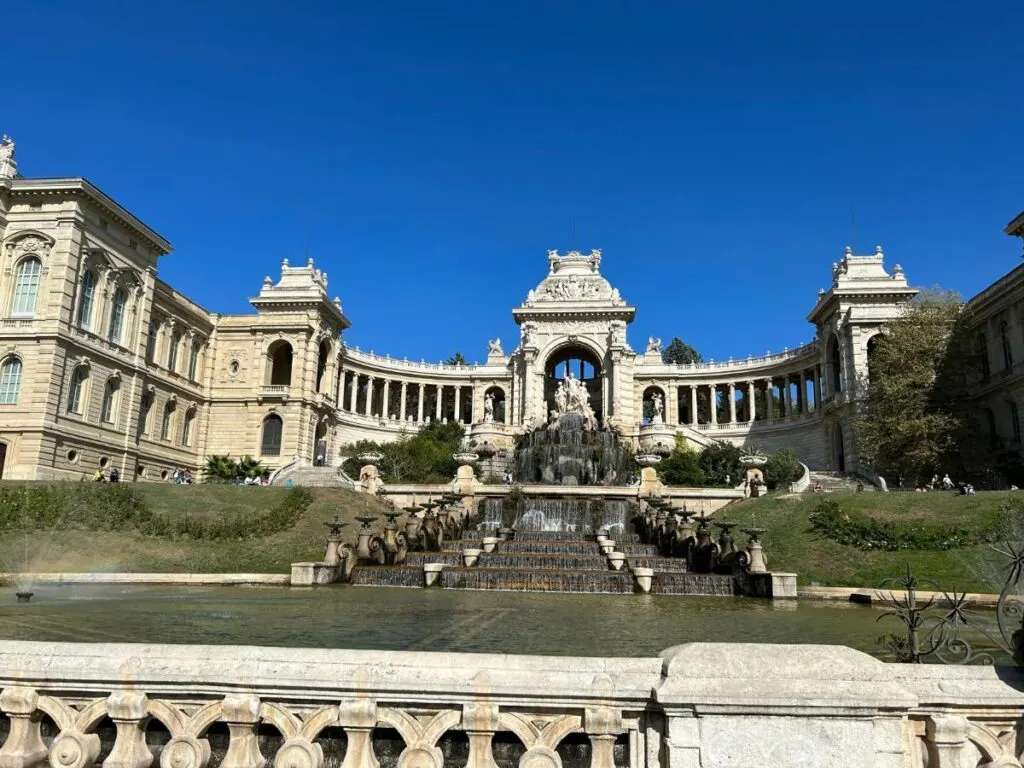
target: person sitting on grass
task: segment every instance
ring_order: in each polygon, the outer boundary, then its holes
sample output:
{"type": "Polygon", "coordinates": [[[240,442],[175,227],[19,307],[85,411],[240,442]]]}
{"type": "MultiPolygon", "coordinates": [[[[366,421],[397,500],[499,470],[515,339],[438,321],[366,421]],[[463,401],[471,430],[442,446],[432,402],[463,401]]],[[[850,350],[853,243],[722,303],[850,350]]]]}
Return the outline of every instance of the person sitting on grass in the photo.
{"type": "Polygon", "coordinates": [[[93,477],[93,481],[102,483],[103,482],[107,482],[102,469],[97,469],[93,477]]]}

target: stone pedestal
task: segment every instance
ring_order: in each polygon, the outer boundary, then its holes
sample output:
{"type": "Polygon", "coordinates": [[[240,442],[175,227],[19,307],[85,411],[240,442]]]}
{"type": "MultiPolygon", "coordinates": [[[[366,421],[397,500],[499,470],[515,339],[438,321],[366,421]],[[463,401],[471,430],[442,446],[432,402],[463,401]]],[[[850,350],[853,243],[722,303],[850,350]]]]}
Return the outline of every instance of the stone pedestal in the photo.
{"type": "Polygon", "coordinates": [[[479,557],[482,554],[483,550],[474,548],[463,549],[463,561],[465,567],[472,567],[476,564],[479,557]]]}
{"type": "Polygon", "coordinates": [[[480,484],[475,477],[474,470],[471,465],[459,465],[453,485],[453,492],[467,496],[471,496],[476,492],[477,488],[480,484]]]}
{"type": "Polygon", "coordinates": [[[759,597],[771,599],[794,599],[798,598],[797,589],[797,574],[780,572],[764,572],[760,573],[748,573],[744,580],[744,592],[746,596],[759,597]]]}
{"type": "Polygon", "coordinates": [[[633,574],[638,591],[645,594],[650,592],[653,583],[654,569],[643,567],[638,567],[633,569],[633,574]]]}
{"type": "Polygon", "coordinates": [[[291,564],[291,577],[290,582],[291,586],[309,586],[333,583],[337,578],[339,566],[315,562],[301,562],[291,564]]]}
{"type": "Polygon", "coordinates": [[[434,586],[440,582],[441,574],[445,566],[443,563],[425,563],[423,566],[425,587],[430,587],[434,586]]]}
{"type": "Polygon", "coordinates": [[[377,467],[371,464],[367,464],[360,469],[359,480],[359,490],[371,494],[376,494],[379,488],[384,485],[377,467]]]}
{"type": "Polygon", "coordinates": [[[640,471],[640,483],[638,492],[641,497],[648,495],[660,493],[665,486],[659,478],[654,467],[642,467],[640,471]]]}

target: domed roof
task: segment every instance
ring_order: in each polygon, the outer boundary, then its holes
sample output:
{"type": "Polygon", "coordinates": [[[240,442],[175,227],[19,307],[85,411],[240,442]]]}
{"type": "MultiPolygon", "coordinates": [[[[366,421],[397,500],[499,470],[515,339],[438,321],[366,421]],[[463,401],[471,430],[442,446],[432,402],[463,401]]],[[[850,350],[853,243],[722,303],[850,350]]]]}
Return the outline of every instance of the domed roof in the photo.
{"type": "Polygon", "coordinates": [[[528,295],[523,307],[532,307],[550,302],[569,303],[598,304],[615,307],[624,307],[628,304],[600,273],[601,251],[595,248],[588,256],[574,250],[562,256],[555,250],[548,251],[549,273],[528,295]]]}

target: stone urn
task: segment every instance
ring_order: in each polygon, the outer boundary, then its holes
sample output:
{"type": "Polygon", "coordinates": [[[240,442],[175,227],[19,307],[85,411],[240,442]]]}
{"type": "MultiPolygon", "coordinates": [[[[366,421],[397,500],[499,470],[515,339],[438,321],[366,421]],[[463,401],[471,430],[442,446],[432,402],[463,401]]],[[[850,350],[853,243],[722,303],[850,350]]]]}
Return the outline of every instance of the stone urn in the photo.
{"type": "Polygon", "coordinates": [[[423,567],[424,575],[424,581],[425,587],[431,587],[439,584],[442,571],[444,570],[445,563],[424,563],[423,567]]]}
{"type": "Polygon", "coordinates": [[[483,549],[473,548],[468,548],[463,550],[463,562],[465,567],[471,567],[475,566],[478,560],[479,556],[483,553],[483,549]]]}
{"type": "Polygon", "coordinates": [[[749,468],[760,468],[765,466],[768,462],[768,458],[765,454],[753,453],[751,454],[743,455],[739,457],[738,461],[740,465],[749,468]]]}
{"type": "Polygon", "coordinates": [[[499,450],[494,445],[487,441],[483,441],[483,442],[474,447],[474,449],[480,458],[489,459],[493,457],[499,450]]]}
{"type": "Polygon", "coordinates": [[[483,551],[486,553],[490,553],[494,551],[497,545],[502,539],[499,537],[482,537],[482,543],[483,551]]]}
{"type": "Polygon", "coordinates": [[[634,457],[634,461],[640,466],[646,468],[656,466],[663,458],[657,454],[649,453],[647,454],[641,454],[634,457]]]}
{"type": "Polygon", "coordinates": [[[480,458],[478,453],[473,452],[458,452],[453,454],[453,458],[462,466],[468,466],[473,464],[480,458]]]}
{"type": "Polygon", "coordinates": [[[637,590],[645,594],[650,593],[652,587],[654,574],[654,569],[646,567],[636,567],[632,569],[637,590]]]}
{"type": "Polygon", "coordinates": [[[615,541],[607,538],[600,542],[600,546],[602,553],[607,556],[615,551],[615,541]]]}
{"type": "Polygon", "coordinates": [[[613,570],[618,571],[622,570],[626,560],[626,556],[625,553],[612,551],[607,555],[609,564],[613,570]]]}

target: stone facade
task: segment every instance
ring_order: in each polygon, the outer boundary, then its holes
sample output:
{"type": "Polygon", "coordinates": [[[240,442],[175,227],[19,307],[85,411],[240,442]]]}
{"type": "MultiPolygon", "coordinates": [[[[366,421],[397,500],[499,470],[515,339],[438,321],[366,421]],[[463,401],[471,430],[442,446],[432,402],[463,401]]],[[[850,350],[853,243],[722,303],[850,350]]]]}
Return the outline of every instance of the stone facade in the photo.
{"type": "Polygon", "coordinates": [[[171,251],[169,242],[82,178],[34,179],[17,176],[11,143],[0,153],[0,243],[4,264],[0,276],[0,471],[6,479],[76,478],[116,466],[124,479],[162,480],[178,467],[196,469],[209,454],[254,455],[268,465],[338,463],[338,447],[360,439],[390,440],[437,419],[464,422],[472,439],[507,448],[516,435],[547,423],[558,380],[569,372],[581,380],[597,419],[645,449],[683,436],[697,446],[717,439],[771,449],[789,447],[812,468],[851,470],[858,466],[850,422],[865,379],[870,341],[915,293],[898,266],[886,272],[881,249],[864,257],[848,252],[833,266],[831,288],[822,291],[808,318],[816,331],[813,341],[783,353],[690,365],[665,365],[657,338],[634,350],[626,333],[636,311],[601,274],[601,251],[547,254],[548,273],[513,312],[521,338],[506,352],[499,339],[490,343],[485,364],[439,365],[378,356],[341,343],[348,324],[338,299],[329,299],[327,275],[312,265],[282,265],[279,279],[265,278],[250,315],[221,315],[200,307],[157,278],[157,259],[171,251]]]}

